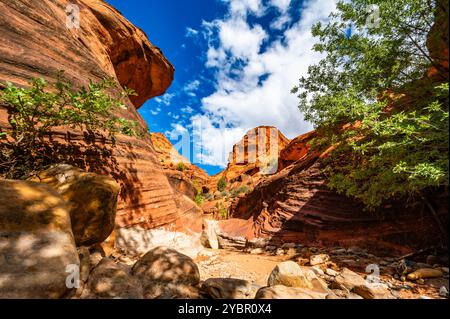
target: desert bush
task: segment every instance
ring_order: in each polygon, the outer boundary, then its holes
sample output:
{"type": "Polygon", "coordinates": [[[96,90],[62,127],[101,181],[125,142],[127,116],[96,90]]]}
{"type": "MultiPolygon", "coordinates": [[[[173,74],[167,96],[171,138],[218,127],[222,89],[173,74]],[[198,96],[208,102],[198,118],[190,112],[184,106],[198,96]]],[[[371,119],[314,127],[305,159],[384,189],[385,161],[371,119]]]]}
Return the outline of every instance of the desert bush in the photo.
{"type": "Polygon", "coordinates": [[[217,183],[217,188],[219,192],[223,192],[225,189],[227,185],[227,182],[225,177],[223,177],[225,176],[221,177],[217,183]]]}
{"type": "Polygon", "coordinates": [[[176,166],[176,170],[181,171],[179,172],[183,172],[186,168],[186,165],[182,162],[179,162],[176,166]]]}
{"type": "Polygon", "coordinates": [[[7,178],[23,178],[44,167],[52,164],[64,157],[56,143],[51,137],[51,133],[57,128],[67,127],[85,132],[87,136],[106,136],[114,141],[115,134],[120,133],[128,135],[139,135],[136,129],[137,124],[133,121],[118,117],[113,112],[119,109],[127,109],[122,100],[129,95],[136,94],[130,89],[121,90],[119,96],[114,96],[109,92],[118,87],[113,80],[104,80],[97,83],[91,81],[87,87],[75,88],[72,83],[59,77],[56,83],[50,84],[42,79],[32,79],[28,88],[21,88],[11,83],[6,83],[6,87],[0,91],[0,105],[7,110],[10,128],[1,128],[0,138],[2,139],[0,146],[0,175],[7,178]]]}

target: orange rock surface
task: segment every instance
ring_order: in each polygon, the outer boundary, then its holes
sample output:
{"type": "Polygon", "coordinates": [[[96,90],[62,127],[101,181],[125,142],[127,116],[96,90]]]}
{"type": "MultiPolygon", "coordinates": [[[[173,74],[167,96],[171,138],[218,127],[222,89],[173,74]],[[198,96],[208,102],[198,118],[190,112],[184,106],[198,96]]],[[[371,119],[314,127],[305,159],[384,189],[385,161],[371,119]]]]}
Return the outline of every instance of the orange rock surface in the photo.
{"type": "MultiPolygon", "coordinates": [[[[17,85],[25,85],[32,77],[41,77],[50,82],[54,81],[58,71],[64,70],[66,77],[78,86],[88,84],[89,80],[97,81],[111,76],[121,85],[134,89],[139,94],[126,102],[127,109],[116,115],[138,122],[139,130],[146,131],[146,123],[136,110],[149,98],[163,94],[173,80],[174,68],[158,48],[150,42],[144,32],[132,24],[110,5],[100,0],[80,0],[76,2],[80,9],[80,29],[68,28],[66,22],[68,15],[66,11],[67,5],[74,2],[66,0],[45,0],[32,2],[24,0],[0,0],[0,83],[11,82],[17,85]]],[[[116,222],[117,226],[122,227],[138,226],[146,228],[164,226],[186,218],[198,218],[199,211],[195,204],[173,190],[161,167],[149,135],[140,138],[117,135],[116,147],[112,148],[111,141],[99,138],[88,141],[84,133],[71,130],[61,130],[54,133],[54,139],[64,144],[71,155],[69,164],[102,174],[112,175],[120,184],[122,188],[119,200],[116,222]],[[103,156],[112,151],[113,157],[103,156]]],[[[0,127],[7,127],[7,114],[0,106],[0,127]]]]}

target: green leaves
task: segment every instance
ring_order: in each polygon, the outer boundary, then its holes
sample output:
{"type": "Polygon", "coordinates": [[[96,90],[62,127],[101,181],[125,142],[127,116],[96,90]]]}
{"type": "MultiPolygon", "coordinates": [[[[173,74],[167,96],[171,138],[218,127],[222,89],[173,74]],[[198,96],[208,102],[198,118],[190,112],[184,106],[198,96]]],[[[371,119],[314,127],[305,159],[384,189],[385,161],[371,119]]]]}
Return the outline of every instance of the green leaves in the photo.
{"type": "Polygon", "coordinates": [[[358,199],[373,209],[394,198],[412,197],[428,188],[448,185],[448,146],[449,142],[448,125],[448,83],[440,84],[435,87],[421,80],[433,64],[426,47],[427,36],[434,22],[434,12],[440,9],[435,3],[417,0],[387,0],[381,1],[353,0],[338,3],[336,12],[332,14],[327,24],[318,23],[312,27],[312,34],[320,40],[313,49],[326,55],[317,65],[310,66],[307,76],[301,78],[297,87],[292,90],[299,97],[299,107],[307,120],[313,122],[321,137],[316,140],[316,147],[323,145],[333,145],[337,148],[324,163],[330,187],[340,192],[358,199]],[[367,8],[374,4],[378,5],[380,17],[376,26],[367,24],[367,8]],[[404,93],[410,96],[403,100],[404,93]]]}
{"type": "MultiPolygon", "coordinates": [[[[121,90],[113,79],[108,79],[98,82],[90,81],[86,87],[75,88],[71,82],[65,80],[59,74],[57,82],[51,85],[43,79],[34,79],[30,81],[28,88],[20,88],[10,83],[0,92],[0,103],[5,106],[8,112],[11,129],[8,133],[11,139],[1,145],[0,162],[22,161],[27,170],[33,170],[39,165],[40,161],[34,159],[43,157],[42,150],[44,144],[52,143],[48,137],[54,129],[64,127],[86,131],[91,134],[106,135],[113,138],[115,134],[120,133],[131,136],[139,136],[136,122],[118,116],[125,107],[123,101],[130,95],[136,95],[131,89],[121,90]]],[[[5,133],[1,133],[0,138],[6,137],[5,133]]]]}
{"type": "Polygon", "coordinates": [[[220,192],[224,191],[227,185],[227,182],[225,177],[221,177],[218,181],[217,184],[217,188],[219,192],[220,192]]]}

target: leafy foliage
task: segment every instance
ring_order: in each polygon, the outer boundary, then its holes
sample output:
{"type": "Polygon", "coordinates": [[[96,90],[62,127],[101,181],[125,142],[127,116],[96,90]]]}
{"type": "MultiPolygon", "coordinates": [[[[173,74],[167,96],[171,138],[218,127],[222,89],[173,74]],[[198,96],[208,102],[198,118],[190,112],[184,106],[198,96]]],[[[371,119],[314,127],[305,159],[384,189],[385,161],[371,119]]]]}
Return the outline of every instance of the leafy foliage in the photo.
{"type": "Polygon", "coordinates": [[[9,83],[0,93],[0,104],[8,111],[8,120],[11,128],[1,132],[3,141],[0,145],[0,173],[9,178],[18,178],[25,177],[33,171],[53,163],[58,154],[49,154],[45,151],[47,145],[53,143],[50,134],[54,129],[66,127],[86,132],[91,136],[104,134],[113,139],[116,133],[122,133],[126,135],[138,135],[135,122],[115,116],[113,112],[118,109],[126,109],[121,99],[136,93],[128,89],[121,91],[120,97],[114,97],[107,91],[117,87],[113,80],[104,80],[98,83],[90,82],[88,86],[75,89],[71,83],[60,78],[55,84],[49,85],[44,79],[33,79],[29,84],[29,88],[21,88],[9,83]]]}
{"type": "Polygon", "coordinates": [[[176,167],[176,169],[181,172],[182,172],[186,169],[186,165],[182,162],[179,162],[176,167]]]}
{"type": "Polygon", "coordinates": [[[225,189],[227,185],[227,182],[225,177],[221,177],[217,183],[217,187],[219,192],[223,192],[225,189]]]}
{"type": "Polygon", "coordinates": [[[200,206],[203,202],[204,200],[204,196],[203,198],[202,194],[198,194],[196,195],[194,200],[196,204],[200,206]]]}
{"type": "Polygon", "coordinates": [[[230,196],[234,198],[235,197],[239,196],[240,194],[247,193],[249,189],[246,185],[243,185],[235,189],[231,190],[230,195],[230,196]]]}
{"type": "Polygon", "coordinates": [[[309,68],[308,76],[300,78],[299,86],[292,90],[299,96],[299,108],[316,127],[321,137],[315,140],[315,146],[334,145],[335,149],[324,163],[330,187],[362,201],[370,208],[375,208],[393,198],[414,197],[431,187],[448,186],[448,83],[436,84],[422,80],[426,71],[433,66],[447,78],[438,61],[431,58],[426,46],[427,37],[434,20],[434,12],[439,9],[435,2],[415,0],[385,1],[353,0],[349,2],[339,2],[337,12],[332,15],[328,24],[324,26],[318,22],[311,31],[320,40],[313,49],[325,54],[325,58],[309,68]],[[374,3],[379,6],[380,18],[377,25],[367,26],[367,8],[374,3]]]}

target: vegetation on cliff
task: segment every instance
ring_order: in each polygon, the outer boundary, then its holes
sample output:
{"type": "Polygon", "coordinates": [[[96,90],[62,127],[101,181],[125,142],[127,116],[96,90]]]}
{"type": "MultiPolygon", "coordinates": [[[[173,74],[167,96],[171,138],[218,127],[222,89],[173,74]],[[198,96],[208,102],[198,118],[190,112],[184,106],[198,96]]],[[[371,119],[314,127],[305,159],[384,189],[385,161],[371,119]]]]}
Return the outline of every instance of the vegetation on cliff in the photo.
{"type": "Polygon", "coordinates": [[[0,103],[8,112],[8,121],[11,129],[0,132],[0,138],[3,140],[0,145],[0,174],[7,178],[23,178],[49,165],[63,161],[62,149],[54,146],[58,145],[50,136],[57,128],[66,127],[84,132],[91,136],[98,134],[105,134],[112,139],[117,132],[127,135],[138,135],[136,129],[137,124],[133,121],[116,116],[113,112],[120,108],[126,108],[122,102],[123,98],[136,93],[126,88],[118,97],[114,97],[109,90],[116,87],[116,83],[112,80],[106,80],[96,83],[91,81],[88,87],[74,88],[72,83],[61,78],[54,84],[50,85],[43,79],[33,79],[29,84],[29,88],[20,88],[9,82],[0,93],[0,103]]]}
{"type": "MultiPolygon", "coordinates": [[[[357,198],[371,208],[378,207],[392,199],[424,197],[430,188],[448,185],[448,70],[435,52],[431,52],[427,45],[437,16],[448,17],[448,2],[411,0],[391,1],[376,1],[377,7],[373,7],[374,1],[354,0],[350,2],[340,2],[328,25],[316,24],[311,31],[320,40],[313,49],[326,55],[317,65],[310,66],[308,73],[293,90],[299,96],[299,107],[307,119],[314,123],[321,137],[315,140],[316,145],[335,145],[334,150],[324,164],[330,182],[329,186],[344,194],[357,198]],[[436,80],[424,76],[432,67],[436,80]],[[371,15],[363,14],[369,7],[371,15]]],[[[437,40],[448,44],[448,34],[440,30],[433,30],[438,33],[437,40]]]]}

